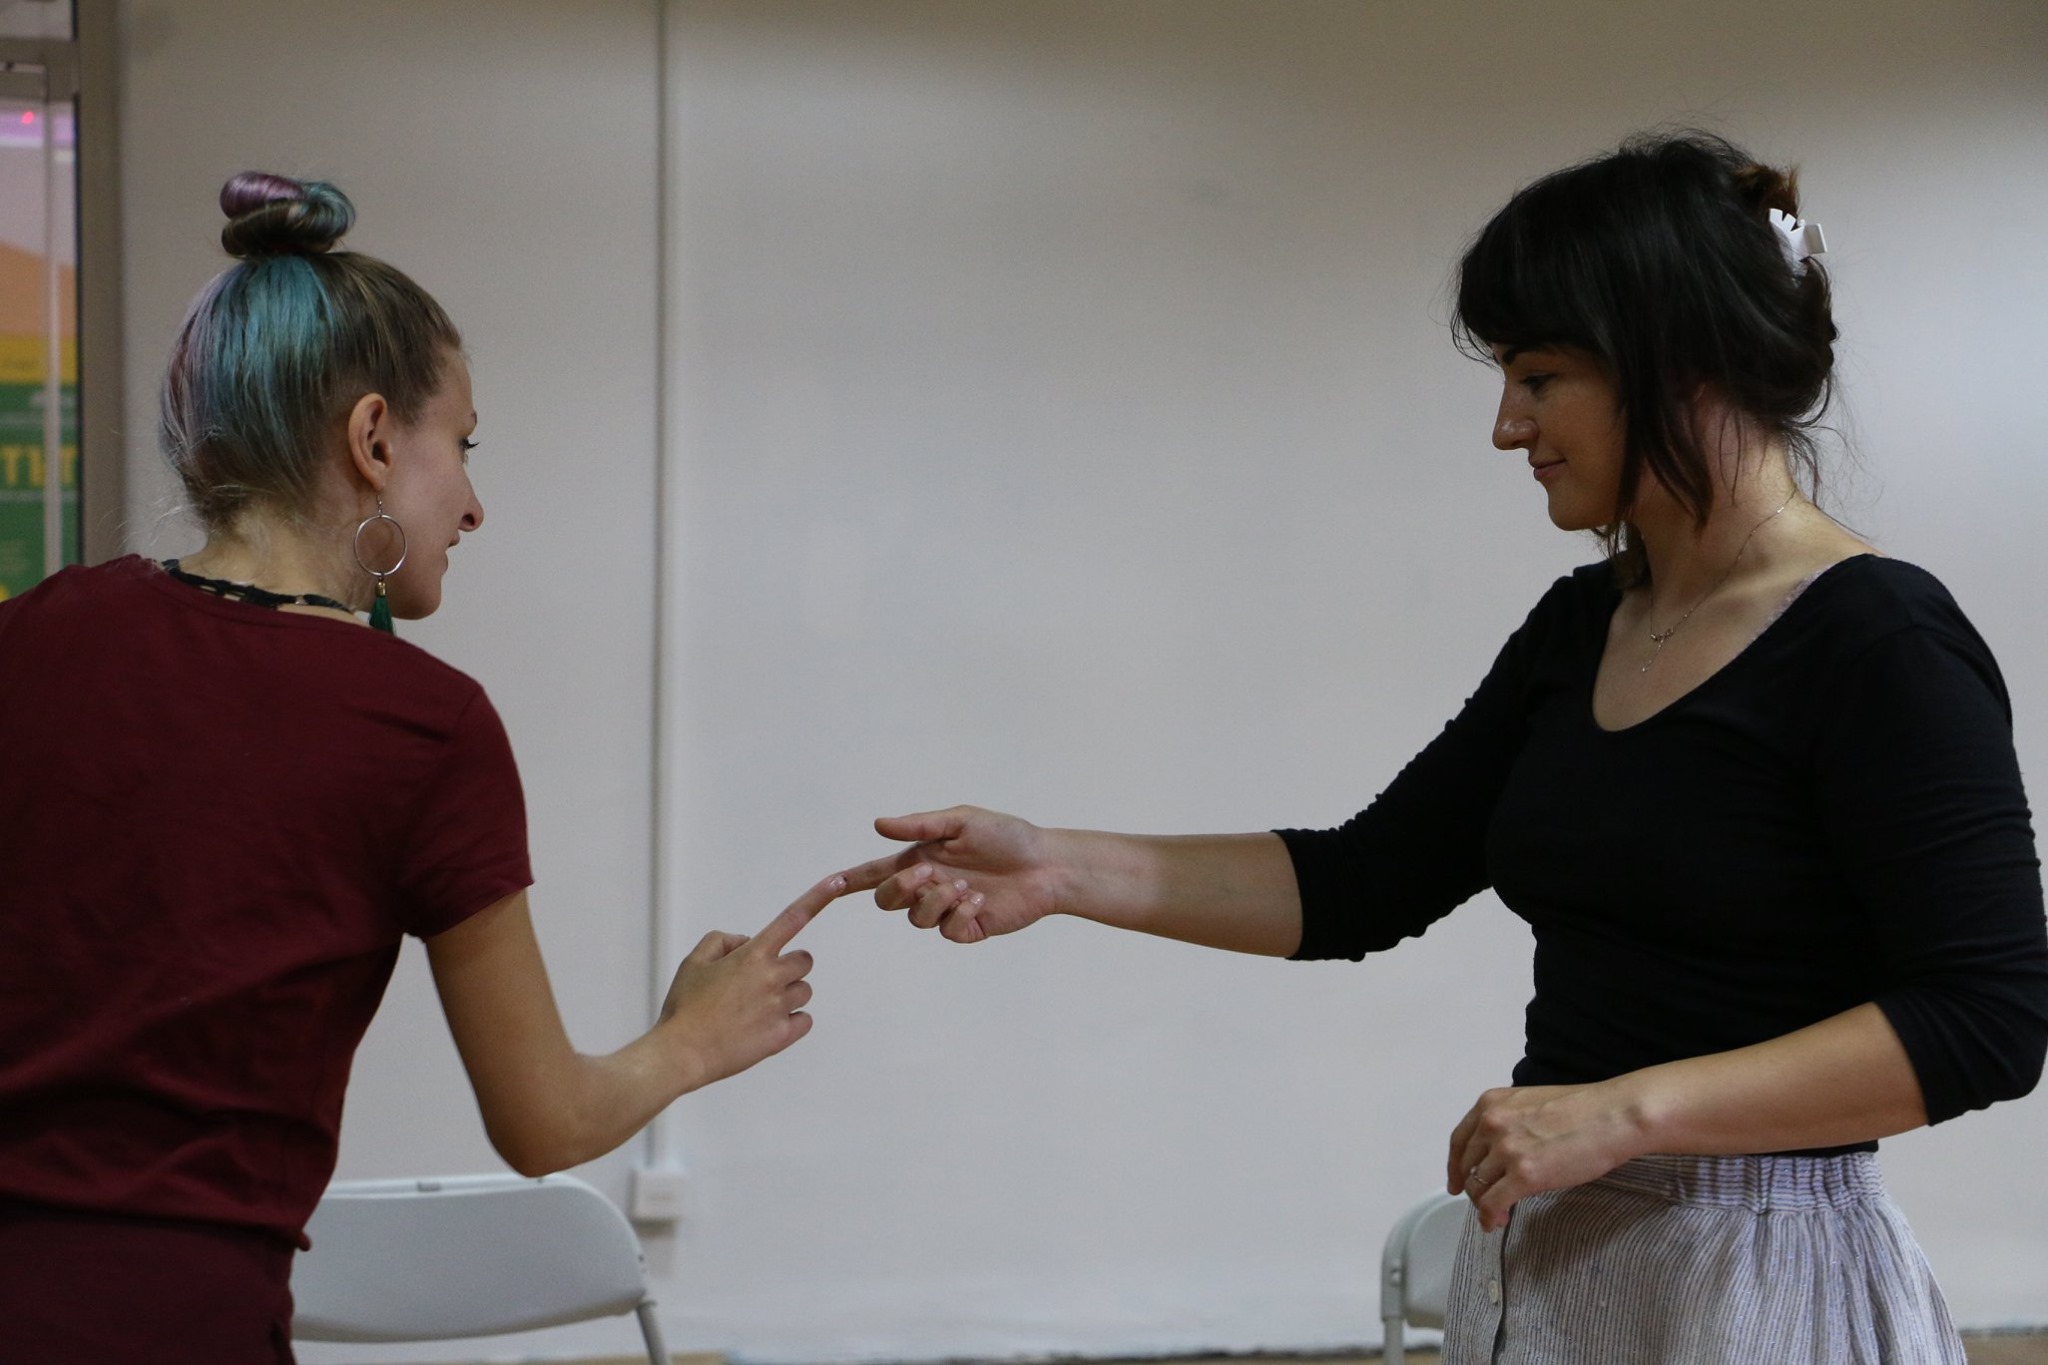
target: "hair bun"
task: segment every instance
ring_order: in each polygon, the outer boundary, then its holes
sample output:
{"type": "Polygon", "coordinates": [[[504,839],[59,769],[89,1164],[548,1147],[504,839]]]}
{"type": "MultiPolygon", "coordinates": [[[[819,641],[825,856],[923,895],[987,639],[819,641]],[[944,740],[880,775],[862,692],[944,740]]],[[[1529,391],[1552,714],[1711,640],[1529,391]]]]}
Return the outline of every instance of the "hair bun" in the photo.
{"type": "Polygon", "coordinates": [[[1782,171],[1768,165],[1752,163],[1735,172],[1736,189],[1760,217],[1773,209],[1797,218],[1799,201],[1796,171],[1782,171]]]}
{"type": "Polygon", "coordinates": [[[301,182],[270,173],[245,171],[229,180],[222,189],[219,204],[230,221],[221,232],[222,246],[238,260],[269,255],[314,255],[329,251],[352,226],[355,211],[347,196],[334,186],[322,181],[301,182]]]}

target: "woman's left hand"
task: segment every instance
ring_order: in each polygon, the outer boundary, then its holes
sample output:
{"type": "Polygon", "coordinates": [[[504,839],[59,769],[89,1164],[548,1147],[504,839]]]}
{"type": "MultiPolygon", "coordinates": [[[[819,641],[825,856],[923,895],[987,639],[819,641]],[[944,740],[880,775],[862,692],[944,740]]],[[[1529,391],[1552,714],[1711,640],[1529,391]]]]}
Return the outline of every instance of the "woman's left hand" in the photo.
{"type": "Polygon", "coordinates": [[[1452,1132],[1448,1156],[1448,1192],[1471,1197],[1485,1232],[1506,1226],[1511,1208],[1524,1197],[1592,1181],[1642,1152],[1642,1128],[1634,1109],[1612,1081],[1588,1085],[1500,1088],[1486,1091],[1452,1132]]]}
{"type": "Polygon", "coordinates": [[[1487,1090],[1457,1126],[1449,1143],[1448,1190],[1469,1195],[1487,1232],[1505,1226],[1514,1203],[1530,1195],[1584,1184],[1636,1157],[1659,1151],[1717,1155],[1812,1149],[1860,1143],[1920,1127],[1928,1118],[1917,1074],[1888,1018],[1875,1003],[1865,1003],[1788,1034],[1729,1051],[1660,1064],[1594,1084],[1487,1090]]]}

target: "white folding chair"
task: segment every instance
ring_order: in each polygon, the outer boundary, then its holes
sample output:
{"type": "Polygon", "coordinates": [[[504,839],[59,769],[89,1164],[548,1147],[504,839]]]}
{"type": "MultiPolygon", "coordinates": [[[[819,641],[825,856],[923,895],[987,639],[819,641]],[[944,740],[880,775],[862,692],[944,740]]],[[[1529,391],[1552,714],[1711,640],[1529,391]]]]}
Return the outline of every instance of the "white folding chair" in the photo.
{"type": "Polygon", "coordinates": [[[1387,1365],[1401,1365],[1405,1358],[1405,1327],[1443,1327],[1454,1258],[1470,1206],[1465,1198],[1438,1193],[1416,1206],[1398,1221],[1384,1245],[1381,1274],[1380,1311],[1384,1329],[1384,1360],[1387,1365]]]}
{"type": "Polygon", "coordinates": [[[640,1244],[628,1220],[599,1190],[569,1175],[531,1179],[507,1174],[426,1179],[337,1182],[329,1187],[307,1226],[312,1249],[297,1255],[292,1276],[295,1338],[310,1342],[409,1342],[492,1335],[636,1312],[651,1365],[670,1365],[647,1288],[640,1244]]]}

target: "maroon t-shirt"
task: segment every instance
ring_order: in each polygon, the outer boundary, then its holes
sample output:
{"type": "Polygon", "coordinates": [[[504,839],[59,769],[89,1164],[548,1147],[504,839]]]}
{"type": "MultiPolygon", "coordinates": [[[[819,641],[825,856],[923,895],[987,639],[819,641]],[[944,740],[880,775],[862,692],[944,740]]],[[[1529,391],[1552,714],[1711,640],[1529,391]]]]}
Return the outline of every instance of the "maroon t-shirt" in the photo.
{"type": "Polygon", "coordinates": [[[349,1063],[390,977],[402,936],[436,934],[530,884],[522,790],[502,724],[477,683],[408,643],[343,621],[226,601],[174,580],[154,563],[131,556],[97,568],[69,569],[0,607],[0,1201],[229,1224],[296,1239],[331,1175],[349,1063]]]}

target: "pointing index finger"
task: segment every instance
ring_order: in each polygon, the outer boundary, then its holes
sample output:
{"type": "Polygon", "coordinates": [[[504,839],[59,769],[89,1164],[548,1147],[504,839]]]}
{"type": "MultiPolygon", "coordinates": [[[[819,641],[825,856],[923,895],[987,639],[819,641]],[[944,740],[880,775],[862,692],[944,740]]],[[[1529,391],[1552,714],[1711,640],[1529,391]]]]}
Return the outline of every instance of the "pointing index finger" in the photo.
{"type": "Polygon", "coordinates": [[[848,869],[839,874],[845,883],[840,893],[873,890],[890,877],[918,863],[921,859],[916,849],[909,849],[877,858],[848,869]]]}
{"type": "Polygon", "coordinates": [[[789,941],[825,907],[849,888],[845,874],[835,874],[805,891],[748,943],[748,948],[771,955],[779,954],[789,941]]]}

